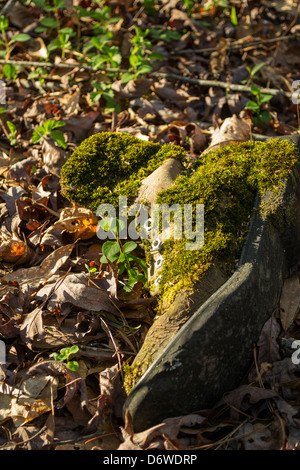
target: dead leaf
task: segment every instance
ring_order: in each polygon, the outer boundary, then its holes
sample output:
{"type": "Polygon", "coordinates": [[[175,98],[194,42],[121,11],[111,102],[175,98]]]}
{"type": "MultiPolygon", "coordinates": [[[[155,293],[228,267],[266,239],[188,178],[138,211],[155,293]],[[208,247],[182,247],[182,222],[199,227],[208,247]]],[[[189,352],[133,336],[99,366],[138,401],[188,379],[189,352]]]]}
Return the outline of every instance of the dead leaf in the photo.
{"type": "Polygon", "coordinates": [[[80,405],[82,409],[86,407],[88,403],[87,392],[85,382],[77,372],[69,369],[65,363],[56,361],[44,361],[33,366],[29,369],[27,373],[27,377],[29,377],[41,374],[54,377],[58,377],[63,376],[66,381],[66,392],[63,398],[62,397],[57,404],[56,402],[56,408],[61,408],[69,401],[73,398],[74,394],[78,391],[80,395],[80,405]]]}
{"type": "Polygon", "coordinates": [[[125,98],[138,98],[142,96],[148,92],[154,80],[143,78],[135,80],[131,80],[127,83],[122,82],[122,80],[115,81],[112,85],[112,89],[115,91],[116,97],[125,98]]]}
{"type": "Polygon", "coordinates": [[[272,363],[281,359],[280,351],[280,347],[277,341],[281,330],[280,326],[278,322],[275,318],[271,317],[265,324],[262,329],[257,345],[259,349],[257,361],[258,368],[263,363],[272,363]]]}
{"type": "Polygon", "coordinates": [[[12,281],[13,282],[17,282],[20,286],[22,290],[29,286],[31,291],[34,291],[39,285],[47,282],[60,268],[67,260],[71,254],[74,247],[73,243],[68,245],[64,246],[57,249],[46,258],[42,262],[39,266],[36,266],[28,268],[22,268],[12,273],[7,274],[2,278],[6,282],[12,281]]]}
{"type": "Polygon", "coordinates": [[[242,119],[239,119],[235,114],[231,117],[225,119],[221,126],[214,131],[212,135],[211,140],[209,147],[202,152],[202,156],[203,155],[222,146],[238,141],[247,141],[250,136],[250,132],[251,128],[250,121],[242,119]]]}
{"type": "Polygon", "coordinates": [[[97,229],[98,219],[91,210],[81,207],[73,207],[71,208],[66,208],[61,211],[59,220],[53,224],[45,233],[46,234],[52,233],[53,231],[60,230],[65,230],[72,235],[74,241],[78,239],[86,240],[92,238],[96,233],[97,229]]]}
{"type": "Polygon", "coordinates": [[[30,56],[40,59],[44,59],[44,60],[48,58],[48,53],[47,48],[42,38],[40,37],[39,37],[35,39],[30,39],[30,40],[26,42],[26,49],[30,56]]]}
{"type": "Polygon", "coordinates": [[[52,138],[43,138],[42,148],[43,156],[43,160],[45,165],[45,169],[51,173],[59,177],[60,175],[60,171],[62,167],[69,157],[70,156],[69,152],[58,146],[52,138]]]}
{"type": "Polygon", "coordinates": [[[280,301],[280,321],[285,332],[292,324],[299,311],[300,301],[300,287],[299,274],[295,273],[292,277],[286,279],[283,286],[280,301]]]}
{"type": "Polygon", "coordinates": [[[20,265],[25,264],[32,258],[33,254],[33,250],[27,245],[26,241],[19,240],[15,239],[11,239],[10,241],[2,243],[0,247],[0,258],[6,263],[12,264],[16,266],[20,265]]]}
{"type": "Polygon", "coordinates": [[[68,303],[85,310],[96,311],[94,312],[104,311],[112,313],[117,313],[117,310],[110,301],[111,295],[109,290],[110,284],[105,278],[97,280],[90,281],[88,275],[84,273],[68,274],[58,285],[55,289],[53,293],[51,293],[54,284],[46,286],[39,291],[36,295],[36,298],[44,301],[50,296],[48,303],[48,308],[52,311],[55,307],[57,303],[61,304],[68,303]]]}

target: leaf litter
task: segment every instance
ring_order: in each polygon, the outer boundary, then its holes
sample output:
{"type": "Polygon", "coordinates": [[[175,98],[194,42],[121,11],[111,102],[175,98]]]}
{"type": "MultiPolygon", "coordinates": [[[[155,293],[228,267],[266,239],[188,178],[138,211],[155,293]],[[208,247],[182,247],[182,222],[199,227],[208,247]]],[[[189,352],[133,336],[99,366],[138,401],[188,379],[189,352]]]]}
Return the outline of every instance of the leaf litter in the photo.
{"type": "MultiPolygon", "coordinates": [[[[169,417],[167,409],[164,422],[140,433],[134,433],[129,412],[123,420],[122,409],[125,397],[122,385],[122,366],[137,353],[153,320],[152,299],[143,296],[140,286],[127,296],[119,295],[117,277],[112,265],[104,272],[100,262],[102,246],[96,235],[98,219],[87,209],[71,205],[60,193],[59,176],[62,165],[83,139],[97,132],[112,131],[126,132],[148,141],[181,145],[192,159],[213,148],[238,140],[248,140],[254,136],[276,136],[299,133],[299,111],[290,98],[292,81],[297,79],[297,55],[299,23],[295,3],[290,1],[238,2],[194,2],[165,1],[153,15],[142,1],[130,2],[99,2],[109,11],[104,28],[112,44],[119,44],[122,57],[122,67],[128,68],[134,28],[149,29],[155,52],[161,56],[152,60],[150,72],[123,83],[121,72],[111,72],[109,65],[98,68],[82,61],[84,53],[66,48],[64,60],[59,49],[49,49],[50,40],[55,39],[55,28],[47,31],[42,25],[54,19],[41,8],[42,2],[1,2],[1,9],[9,8],[9,38],[18,33],[30,34],[30,41],[12,43],[9,51],[10,59],[0,63],[6,90],[5,112],[0,115],[0,214],[1,218],[0,241],[0,338],[6,344],[6,364],[0,364],[0,449],[88,449],[117,450],[298,449],[300,434],[300,386],[297,347],[300,341],[299,292],[299,260],[294,260],[295,269],[285,282],[278,308],[264,326],[253,352],[253,363],[248,375],[235,390],[229,391],[212,409],[198,410],[185,416],[169,417]],[[281,92],[263,104],[268,119],[253,120],[254,112],[246,106],[254,98],[249,88],[254,84],[262,88],[274,87],[281,92]],[[50,354],[75,343],[79,348],[72,358],[78,362],[78,371],[70,370],[65,363],[51,360],[50,354]],[[63,121],[62,135],[50,130],[37,142],[32,141],[33,132],[52,120],[63,121]],[[226,84],[248,86],[248,90],[226,88],[226,84]],[[237,23],[233,21],[232,6],[238,11],[237,23]],[[194,80],[208,80],[202,85],[194,80]]],[[[80,11],[79,24],[83,33],[78,42],[92,39],[97,7],[94,2],[75,0],[68,3],[68,15],[64,15],[64,7],[57,12],[62,27],[75,29],[74,11],[80,11]]]]}

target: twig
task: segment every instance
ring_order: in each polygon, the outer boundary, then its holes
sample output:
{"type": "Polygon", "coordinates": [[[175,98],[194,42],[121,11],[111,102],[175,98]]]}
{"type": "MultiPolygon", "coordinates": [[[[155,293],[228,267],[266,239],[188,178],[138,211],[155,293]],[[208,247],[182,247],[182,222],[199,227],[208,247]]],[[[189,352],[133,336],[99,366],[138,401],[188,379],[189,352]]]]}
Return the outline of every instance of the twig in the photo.
{"type": "MultiPolygon", "coordinates": [[[[243,49],[252,49],[258,46],[263,46],[267,44],[275,43],[281,41],[285,41],[293,39],[300,37],[300,33],[296,33],[290,35],[271,38],[263,40],[260,39],[249,42],[243,43],[234,43],[227,46],[227,51],[231,51],[243,49]]],[[[216,51],[218,47],[207,47],[209,48],[193,49],[187,49],[180,51],[171,53],[173,56],[178,55],[196,53],[196,54],[209,53],[216,51]]]]}
{"type": "Polygon", "coordinates": [[[8,0],[8,1],[5,5],[0,12],[0,15],[6,15],[13,7],[16,2],[16,0],[8,0]]]}
{"type": "MultiPolygon", "coordinates": [[[[197,79],[171,73],[153,72],[149,74],[152,77],[172,79],[178,80],[184,82],[195,84],[200,86],[217,87],[239,92],[247,92],[251,93],[251,87],[244,85],[235,84],[213,80],[197,79]]],[[[93,71],[92,66],[77,64],[67,64],[65,63],[55,64],[48,62],[43,63],[39,62],[22,61],[6,60],[0,59],[0,64],[5,64],[35,66],[50,68],[81,68],[87,70],[93,71]]],[[[281,90],[269,88],[263,88],[259,91],[264,94],[270,94],[274,96],[281,95],[291,99],[293,93],[281,90]]],[[[128,71],[124,69],[106,68],[104,72],[110,73],[117,72],[123,73],[128,71]]]]}
{"type": "MultiPolygon", "coordinates": [[[[235,84],[214,80],[196,79],[183,76],[171,73],[164,73],[156,72],[151,75],[160,78],[168,78],[182,81],[195,84],[202,86],[217,87],[227,89],[232,91],[245,92],[251,92],[251,87],[244,85],[235,84]]],[[[274,96],[278,95],[282,95],[286,97],[291,98],[293,93],[281,90],[268,88],[261,88],[260,91],[263,94],[270,94],[274,96]]]]}

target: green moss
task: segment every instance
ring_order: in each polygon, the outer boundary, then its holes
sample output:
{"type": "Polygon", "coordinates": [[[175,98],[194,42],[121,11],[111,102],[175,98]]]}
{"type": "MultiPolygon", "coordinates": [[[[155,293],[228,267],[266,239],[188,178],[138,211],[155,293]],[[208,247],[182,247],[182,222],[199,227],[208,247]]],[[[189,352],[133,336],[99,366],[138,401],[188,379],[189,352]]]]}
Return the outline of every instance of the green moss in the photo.
{"type": "Polygon", "coordinates": [[[146,358],[146,360],[141,363],[132,365],[126,364],[125,363],[123,367],[124,379],[123,387],[126,394],[129,395],[130,392],[139,379],[146,371],[151,363],[151,362],[150,358],[146,358]]]}
{"type": "Polygon", "coordinates": [[[237,143],[206,154],[195,165],[193,174],[189,176],[180,176],[172,187],[158,195],[157,204],[204,204],[204,245],[201,250],[191,251],[185,249],[186,240],[170,240],[164,243],[163,249],[164,263],[161,271],[160,292],[160,305],[170,305],[176,293],[184,289],[192,290],[194,284],[204,276],[210,266],[214,264],[221,264],[229,276],[234,269],[236,261],[240,254],[247,232],[249,220],[257,191],[262,195],[267,191],[271,191],[271,197],[266,203],[262,203],[261,210],[266,217],[275,217],[282,207],[281,193],[287,178],[298,159],[295,147],[287,141],[282,141],[275,139],[267,143],[255,142],[237,143]]]}
{"type": "MultiPolygon", "coordinates": [[[[267,143],[259,142],[250,142],[238,143],[223,147],[202,156],[190,169],[177,178],[173,186],[160,194],[156,202],[160,204],[204,204],[204,247],[200,250],[190,251],[185,249],[186,240],[169,240],[164,243],[163,249],[164,263],[161,271],[160,294],[160,307],[164,301],[168,305],[180,289],[192,289],[195,283],[201,279],[212,265],[220,263],[229,276],[234,269],[236,260],[239,256],[247,233],[249,220],[257,191],[262,195],[267,191],[271,191],[272,197],[262,205],[261,209],[266,216],[283,220],[280,210],[282,206],[281,193],[288,175],[298,159],[295,146],[286,140],[273,139],[267,143]]],[[[184,150],[180,147],[167,144],[161,146],[156,143],[146,142],[124,133],[103,132],[90,137],[81,144],[62,168],[61,175],[62,192],[71,201],[94,210],[102,203],[109,203],[117,207],[119,195],[126,195],[130,200],[136,196],[142,180],[160,166],[163,161],[170,157],[181,159],[185,157],[184,150]]],[[[149,251],[150,243],[144,242],[146,258],[150,259],[149,251]]]]}
{"type": "Polygon", "coordinates": [[[73,202],[87,207],[94,211],[103,203],[109,203],[117,207],[119,195],[127,196],[130,200],[136,196],[142,180],[159,167],[162,162],[168,158],[182,159],[185,154],[181,147],[166,144],[162,146],[158,144],[141,140],[125,133],[102,132],[94,135],[83,141],[64,165],[61,171],[61,178],[62,194],[73,202]]]}

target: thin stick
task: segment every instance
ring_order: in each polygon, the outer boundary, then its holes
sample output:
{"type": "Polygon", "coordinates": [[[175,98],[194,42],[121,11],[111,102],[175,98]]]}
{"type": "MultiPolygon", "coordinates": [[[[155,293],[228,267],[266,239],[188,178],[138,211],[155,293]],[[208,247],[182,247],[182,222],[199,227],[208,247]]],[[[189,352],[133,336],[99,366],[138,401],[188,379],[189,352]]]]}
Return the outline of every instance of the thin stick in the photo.
{"type": "MultiPolygon", "coordinates": [[[[287,36],[283,36],[271,38],[263,40],[256,40],[249,42],[243,43],[234,43],[227,46],[227,51],[231,51],[243,49],[252,49],[258,46],[263,46],[269,44],[275,43],[281,41],[286,41],[291,39],[295,39],[300,37],[300,33],[296,33],[287,36]]],[[[218,49],[215,47],[207,47],[209,48],[193,49],[186,49],[181,51],[177,53],[176,51],[171,54],[173,55],[178,55],[196,53],[196,54],[209,53],[216,51],[218,49]]]]}
{"type": "Polygon", "coordinates": [[[13,7],[16,2],[16,0],[8,0],[8,1],[5,5],[0,12],[0,15],[6,15],[13,7]]]}
{"type": "MultiPolygon", "coordinates": [[[[151,75],[160,78],[169,78],[199,85],[202,86],[217,87],[232,90],[230,91],[247,92],[251,92],[251,87],[244,85],[235,84],[213,80],[196,79],[183,76],[171,73],[164,73],[156,72],[151,75]]],[[[293,93],[281,90],[268,88],[262,88],[259,93],[266,94],[270,94],[274,96],[278,95],[282,95],[286,97],[291,98],[293,93]]]]}
{"type": "MultiPolygon", "coordinates": [[[[200,86],[217,87],[233,91],[242,92],[247,92],[251,93],[251,87],[244,85],[235,84],[213,80],[197,79],[171,73],[153,72],[149,74],[152,77],[172,79],[178,80],[184,82],[195,84],[200,86]]],[[[22,61],[6,60],[0,59],[0,64],[8,64],[34,66],[49,68],[79,68],[92,71],[92,67],[85,65],[60,63],[62,64],[55,64],[47,62],[43,63],[39,62],[22,61]]],[[[259,91],[263,94],[280,95],[290,98],[292,97],[292,93],[281,90],[269,88],[263,88],[259,91]]],[[[117,72],[126,72],[127,70],[111,68],[106,68],[104,72],[110,73],[117,72]]]]}

